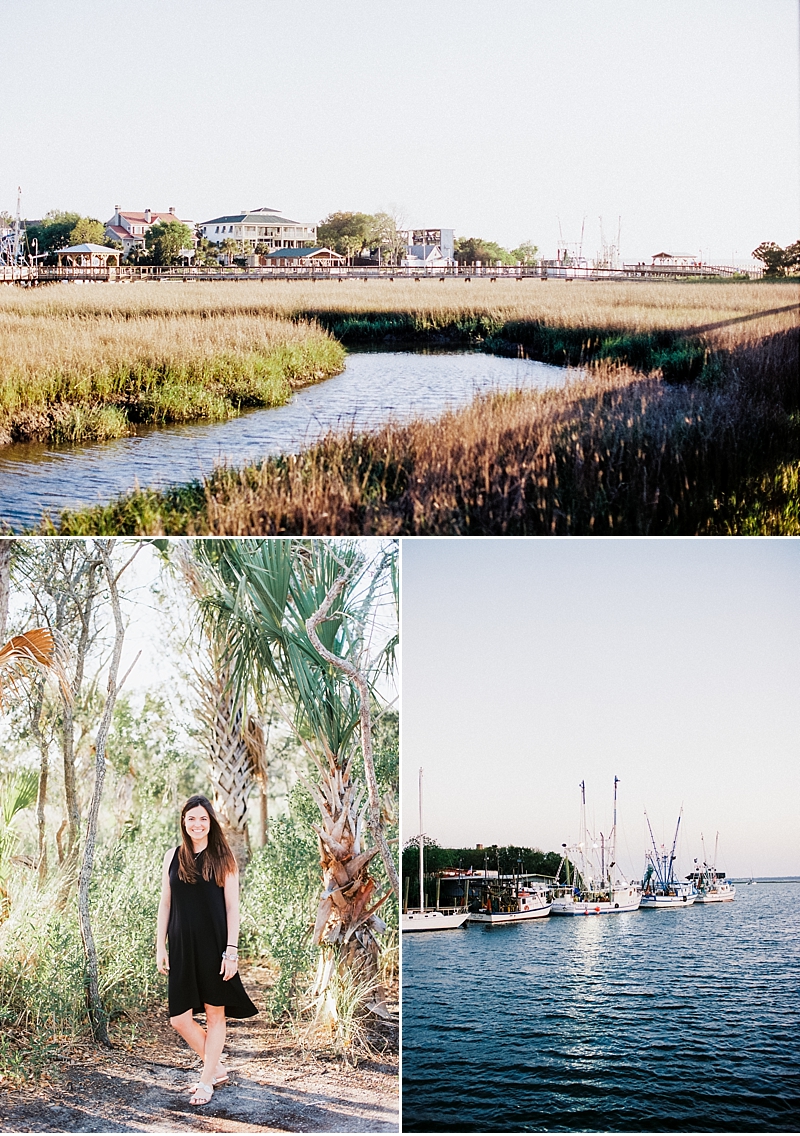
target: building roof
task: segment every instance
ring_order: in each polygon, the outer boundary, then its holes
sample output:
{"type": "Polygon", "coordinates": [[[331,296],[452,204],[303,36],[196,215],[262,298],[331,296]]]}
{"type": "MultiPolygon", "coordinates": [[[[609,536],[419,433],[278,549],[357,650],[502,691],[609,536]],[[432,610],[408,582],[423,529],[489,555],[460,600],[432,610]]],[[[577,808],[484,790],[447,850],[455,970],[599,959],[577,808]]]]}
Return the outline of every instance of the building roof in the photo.
{"type": "Polygon", "coordinates": [[[216,217],[201,223],[201,225],[240,223],[246,220],[259,224],[299,225],[303,223],[285,217],[275,213],[269,213],[259,210],[255,210],[244,213],[216,217]]]}
{"type": "Polygon", "coordinates": [[[136,212],[124,210],[118,210],[119,216],[124,217],[129,220],[144,223],[154,223],[161,220],[170,221],[172,220],[177,221],[181,220],[174,213],[150,211],[150,222],[147,222],[146,217],[144,212],[136,212]]]}
{"type": "Polygon", "coordinates": [[[128,230],[123,227],[108,224],[110,225],[106,225],[106,233],[110,232],[122,239],[130,239],[134,236],[128,230]]]}
{"type": "Polygon", "coordinates": [[[58,254],[73,253],[100,253],[118,255],[119,250],[90,243],[84,243],[77,245],[62,249],[53,250],[58,254]]]}
{"type": "Polygon", "coordinates": [[[314,247],[286,248],[274,250],[266,254],[266,258],[290,258],[294,259],[305,258],[318,254],[323,253],[329,256],[343,259],[341,256],[330,249],[322,246],[314,247]]]}

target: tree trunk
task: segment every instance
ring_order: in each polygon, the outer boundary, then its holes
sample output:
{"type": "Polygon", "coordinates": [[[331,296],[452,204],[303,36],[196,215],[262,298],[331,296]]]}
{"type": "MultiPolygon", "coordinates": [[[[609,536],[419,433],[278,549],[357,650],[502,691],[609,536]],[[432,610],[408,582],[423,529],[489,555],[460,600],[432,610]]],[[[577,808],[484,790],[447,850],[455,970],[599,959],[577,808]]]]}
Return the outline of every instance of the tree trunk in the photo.
{"type": "MultiPolygon", "coordinates": [[[[81,819],[75,779],[75,726],[73,705],[62,694],[64,783],[67,818],[67,858],[77,859],[81,819]]],[[[75,672],[72,687],[73,698],[76,702],[80,694],[84,676],[86,657],[90,641],[92,612],[97,593],[99,563],[93,562],[89,565],[85,596],[79,606],[81,629],[75,657],[75,672]]]]}
{"type": "Polygon", "coordinates": [[[343,589],[355,567],[345,570],[336,580],[328,592],[322,604],[306,622],[306,628],[310,641],[321,656],[332,665],[345,673],[358,688],[360,703],[360,729],[363,760],[369,796],[370,812],[370,827],[379,849],[393,891],[399,900],[400,891],[397,868],[389,849],[385,834],[373,758],[369,688],[365,677],[355,665],[327,650],[322,643],[316,631],[317,624],[325,619],[333,602],[343,589]]]}
{"type": "Polygon", "coordinates": [[[249,858],[249,842],[247,824],[247,806],[254,779],[254,765],[245,735],[243,706],[230,681],[229,675],[213,646],[209,649],[210,667],[198,677],[201,700],[200,716],[208,730],[209,771],[213,789],[213,803],[222,828],[236,858],[240,871],[244,869],[249,858]]]}
{"type": "Polygon", "coordinates": [[[105,1011],[99,992],[98,962],[89,909],[89,890],[92,874],[99,813],[105,775],[105,750],[115,702],[127,675],[117,684],[117,679],[125,632],[121,611],[117,582],[111,558],[114,540],[97,540],[96,544],[109,590],[115,629],[114,645],[109,670],[106,697],[102,717],[95,739],[95,782],[88,816],[85,841],[78,888],[78,912],[86,966],[86,987],[87,1003],[93,1035],[102,1044],[111,1047],[105,1011]]]}
{"type": "Polygon", "coordinates": [[[7,622],[10,591],[10,566],[13,540],[2,536],[0,540],[0,643],[4,643],[6,639],[7,622]]]}
{"type": "Polygon", "coordinates": [[[37,869],[40,886],[44,884],[47,873],[47,854],[45,820],[49,766],[49,746],[41,731],[41,720],[44,696],[44,683],[40,682],[31,720],[32,731],[40,753],[40,769],[36,813],[37,817],[38,845],[37,869]]]}

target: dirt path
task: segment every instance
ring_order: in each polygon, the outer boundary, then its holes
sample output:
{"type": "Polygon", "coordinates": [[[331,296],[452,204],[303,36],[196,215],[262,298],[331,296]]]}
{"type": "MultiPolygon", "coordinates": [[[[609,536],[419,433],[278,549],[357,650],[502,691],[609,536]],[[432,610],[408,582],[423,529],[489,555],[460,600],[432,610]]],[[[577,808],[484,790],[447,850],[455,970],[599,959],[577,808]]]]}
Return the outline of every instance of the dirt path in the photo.
{"type": "MultiPolygon", "coordinates": [[[[226,1050],[231,1079],[203,1108],[190,1107],[187,1086],[199,1073],[199,1062],[167,1024],[166,1015],[128,1049],[72,1051],[58,1062],[51,1079],[37,1087],[0,1091],[0,1131],[11,1132],[398,1132],[399,1125],[397,1030],[386,1027],[375,1039],[384,1052],[353,1067],[319,1050],[303,1049],[287,1031],[269,1027],[259,1018],[229,1022],[226,1050]]],[[[246,982],[258,1005],[264,1001],[252,976],[246,982]]]]}

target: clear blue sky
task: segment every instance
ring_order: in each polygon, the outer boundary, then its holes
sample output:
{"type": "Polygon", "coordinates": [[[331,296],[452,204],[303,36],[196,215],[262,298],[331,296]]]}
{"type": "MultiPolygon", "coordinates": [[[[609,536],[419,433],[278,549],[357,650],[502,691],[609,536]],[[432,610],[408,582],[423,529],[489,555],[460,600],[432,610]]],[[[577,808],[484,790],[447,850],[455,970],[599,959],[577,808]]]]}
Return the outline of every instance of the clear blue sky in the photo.
{"type": "Polygon", "coordinates": [[[644,809],[648,809],[658,841],[671,840],[679,809],[684,806],[681,868],[701,853],[700,832],[711,854],[717,829],[720,833],[720,867],[736,874],[800,874],[800,697],[800,539],[508,539],[420,539],[403,541],[403,682],[402,727],[404,840],[417,834],[417,772],[424,766],[425,831],[443,846],[523,844],[551,850],[578,839],[579,783],[585,778],[589,811],[598,829],[609,832],[614,775],[620,777],[620,864],[641,876],[645,844],[644,809]]]}
{"type": "Polygon", "coordinates": [[[14,210],[18,183],[27,217],[66,207],[108,220],[116,203],[131,209],[175,207],[195,222],[242,207],[277,206],[299,220],[317,221],[332,210],[398,208],[407,223],[453,227],[461,236],[478,235],[512,246],[529,237],[551,255],[560,235],[576,241],[586,216],[585,253],[597,252],[601,214],[608,239],[622,216],[622,250],[628,260],[662,251],[702,253],[709,260],[744,259],[763,238],[786,244],[800,237],[798,117],[798,6],[795,0],[558,0],[223,0],[4,0],[0,98],[3,114],[0,209],[14,210]]]}

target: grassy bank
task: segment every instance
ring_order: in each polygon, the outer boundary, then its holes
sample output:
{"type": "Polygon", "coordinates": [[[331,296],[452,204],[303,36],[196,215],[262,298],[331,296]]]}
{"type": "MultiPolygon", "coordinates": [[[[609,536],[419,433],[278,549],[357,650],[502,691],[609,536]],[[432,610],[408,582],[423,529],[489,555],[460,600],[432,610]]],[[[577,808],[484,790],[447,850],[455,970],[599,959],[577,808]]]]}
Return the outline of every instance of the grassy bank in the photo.
{"type": "Polygon", "coordinates": [[[315,321],[346,345],[482,345],[489,350],[516,353],[520,344],[529,355],[553,363],[575,363],[587,359],[611,359],[641,370],[672,367],[676,379],[696,374],[720,326],[737,320],[756,326],[761,335],[790,325],[791,312],[765,317],[758,314],[797,305],[800,292],[797,282],[756,283],[592,282],[553,280],[471,280],[447,279],[422,281],[258,282],[101,284],[79,288],[62,285],[23,292],[9,289],[0,295],[0,319],[20,316],[32,321],[86,323],[110,321],[113,327],[155,319],[193,321],[237,317],[274,320],[315,321]]]}
{"type": "Polygon", "coordinates": [[[246,407],[283,405],[296,388],[340,372],[344,365],[344,350],[326,331],[311,323],[243,313],[199,315],[180,308],[149,314],[110,307],[100,311],[81,307],[80,295],[64,308],[60,294],[53,309],[41,306],[35,295],[24,294],[0,305],[0,441],[87,441],[121,436],[141,425],[230,418],[246,407]]]}
{"type": "Polygon", "coordinates": [[[647,375],[606,361],[576,373],[563,389],[487,396],[434,422],[419,421],[359,435],[332,436],[303,452],[239,470],[218,470],[206,481],[160,493],[136,492],[108,505],[62,515],[56,530],[63,534],[110,533],[208,533],[237,535],[264,533],[491,534],[682,534],[734,532],[798,533],[796,485],[800,451],[799,329],[795,327],[761,337],[727,328],[711,357],[708,383],[669,383],[659,372],[647,375]]]}

